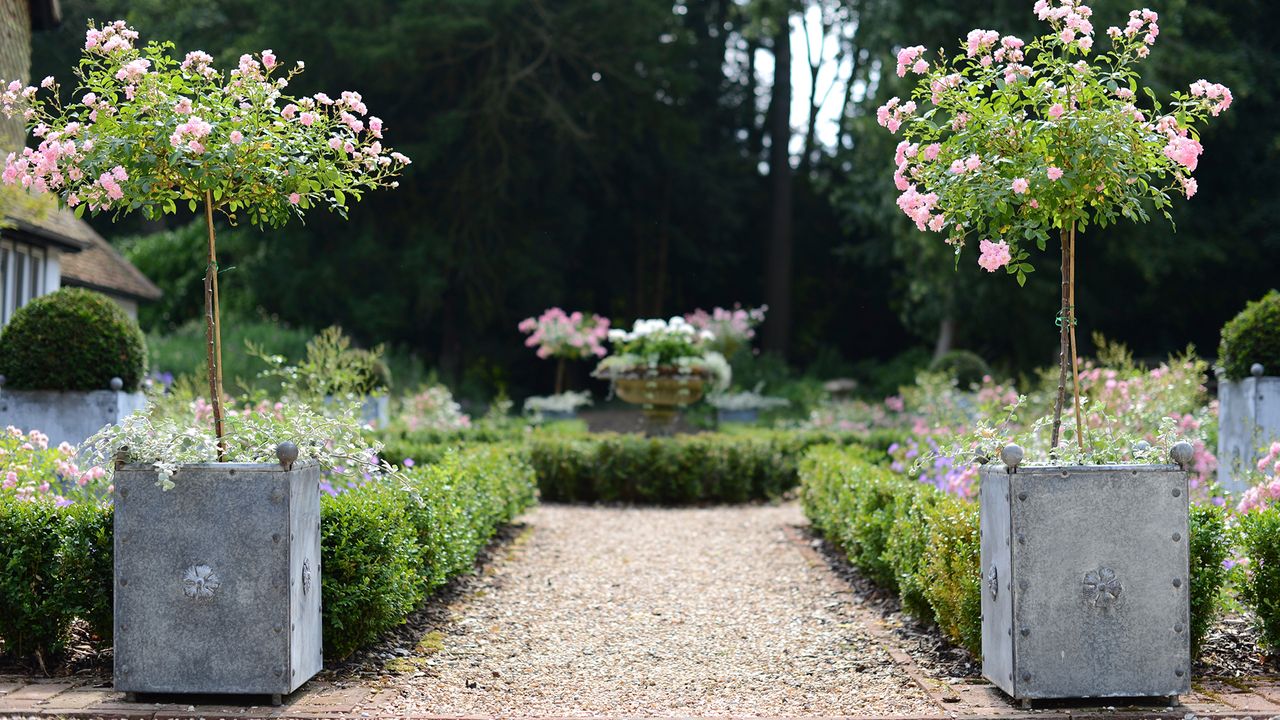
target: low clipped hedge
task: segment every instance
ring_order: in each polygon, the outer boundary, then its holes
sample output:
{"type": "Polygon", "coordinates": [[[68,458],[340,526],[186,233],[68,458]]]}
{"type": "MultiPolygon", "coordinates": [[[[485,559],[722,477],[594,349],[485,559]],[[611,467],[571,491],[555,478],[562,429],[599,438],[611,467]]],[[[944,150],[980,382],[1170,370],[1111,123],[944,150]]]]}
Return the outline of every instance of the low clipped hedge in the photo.
{"type": "Polygon", "coordinates": [[[0,335],[0,374],[4,374],[6,388],[18,390],[91,391],[108,389],[112,379],[118,377],[123,381],[123,389],[130,392],[137,389],[145,374],[147,353],[144,337],[138,325],[121,307],[101,293],[68,287],[38,298],[17,310],[0,335]]]}
{"type": "Polygon", "coordinates": [[[850,449],[820,447],[810,451],[800,464],[801,500],[805,512],[816,529],[847,554],[850,561],[870,579],[901,594],[906,610],[922,621],[936,624],[951,641],[979,656],[981,648],[979,533],[977,505],[892,471],[878,460],[883,456],[860,448],[850,449]]]}
{"type": "Polygon", "coordinates": [[[487,444],[490,436],[503,443],[514,437],[527,449],[543,500],[557,502],[617,502],[673,505],[697,503],[732,503],[776,498],[799,485],[798,463],[806,450],[819,445],[866,445],[882,452],[901,438],[900,433],[880,432],[870,436],[816,431],[787,431],[752,429],[728,433],[720,432],[649,438],[636,434],[543,432],[539,431],[480,433],[394,433],[383,436],[383,457],[396,464],[409,459],[416,463],[434,462],[452,448],[487,444]]]}
{"type": "MultiPolygon", "coordinates": [[[[823,447],[811,450],[800,464],[801,498],[804,510],[815,528],[847,554],[850,561],[870,579],[899,593],[905,610],[921,621],[935,623],[948,639],[979,657],[981,653],[981,585],[979,505],[892,471],[881,462],[881,456],[864,450],[823,447]]],[[[1231,544],[1224,512],[1209,506],[1194,506],[1190,518],[1190,580],[1192,647],[1198,648],[1215,617],[1218,598],[1228,577],[1222,566],[1231,544]]],[[[1280,509],[1244,517],[1245,552],[1255,561],[1254,573],[1245,594],[1267,629],[1263,636],[1280,648],[1280,533],[1280,509]],[[1258,559],[1271,570],[1257,573],[1258,559]]]]}
{"type": "Polygon", "coordinates": [[[1254,611],[1261,634],[1262,644],[1273,654],[1280,655],[1280,505],[1253,511],[1241,515],[1239,527],[1241,549],[1249,561],[1242,575],[1241,588],[1241,597],[1254,611]]]}
{"type": "Polygon", "coordinates": [[[1251,366],[1255,363],[1262,364],[1267,375],[1280,375],[1280,291],[1272,290],[1261,299],[1248,303],[1242,311],[1222,327],[1219,351],[1219,362],[1229,379],[1238,380],[1249,377],[1251,366]]]}
{"type": "Polygon", "coordinates": [[[8,497],[0,497],[0,614],[0,638],[7,652],[19,657],[38,656],[45,658],[57,655],[65,648],[70,624],[77,616],[87,621],[93,634],[105,644],[110,644],[112,624],[112,559],[111,510],[89,506],[58,507],[52,503],[23,501],[8,497]]]}
{"type": "MultiPolygon", "coordinates": [[[[446,453],[438,463],[406,471],[404,485],[385,483],[367,485],[321,501],[323,625],[326,657],[343,658],[405,620],[426,595],[471,567],[478,553],[502,526],[534,503],[537,489],[524,449],[507,445],[493,445],[446,453]]],[[[82,505],[59,507],[48,501],[24,501],[0,496],[0,640],[0,650],[15,657],[54,657],[64,649],[70,624],[76,617],[85,620],[100,645],[110,645],[112,624],[113,544],[111,508],[82,505]]]]}
{"type": "Polygon", "coordinates": [[[1217,619],[1220,607],[1218,600],[1229,578],[1225,564],[1231,554],[1232,541],[1227,521],[1227,513],[1224,509],[1211,505],[1192,504],[1190,508],[1188,533],[1190,570],[1189,584],[1190,600],[1190,635],[1192,656],[1197,658],[1203,641],[1217,619]]]}

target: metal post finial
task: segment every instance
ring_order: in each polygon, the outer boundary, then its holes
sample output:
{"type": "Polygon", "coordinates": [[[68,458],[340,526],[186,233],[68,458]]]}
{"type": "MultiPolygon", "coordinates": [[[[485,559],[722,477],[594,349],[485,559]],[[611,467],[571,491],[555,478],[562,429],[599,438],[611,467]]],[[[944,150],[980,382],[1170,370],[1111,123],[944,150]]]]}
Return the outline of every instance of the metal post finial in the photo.
{"type": "Polygon", "coordinates": [[[1007,473],[1014,474],[1017,472],[1017,468],[1023,459],[1025,454],[1023,448],[1015,444],[1009,444],[1002,449],[1000,453],[1001,460],[1005,464],[1007,473]]]}
{"type": "Polygon", "coordinates": [[[1194,456],[1194,448],[1191,443],[1185,441],[1181,441],[1172,446],[1170,450],[1170,459],[1184,471],[1188,469],[1194,456]]]}
{"type": "Polygon", "coordinates": [[[1252,376],[1257,377],[1263,377],[1265,370],[1264,366],[1260,363],[1253,363],[1250,368],[1250,372],[1252,376]]]}
{"type": "Polygon", "coordinates": [[[109,382],[109,386],[112,391],[118,392],[123,389],[124,384],[122,379],[118,377],[112,377],[109,382]]]}
{"type": "Polygon", "coordinates": [[[291,470],[292,466],[299,456],[299,450],[297,445],[291,441],[286,441],[281,443],[277,446],[276,453],[282,467],[287,471],[291,470]]]}

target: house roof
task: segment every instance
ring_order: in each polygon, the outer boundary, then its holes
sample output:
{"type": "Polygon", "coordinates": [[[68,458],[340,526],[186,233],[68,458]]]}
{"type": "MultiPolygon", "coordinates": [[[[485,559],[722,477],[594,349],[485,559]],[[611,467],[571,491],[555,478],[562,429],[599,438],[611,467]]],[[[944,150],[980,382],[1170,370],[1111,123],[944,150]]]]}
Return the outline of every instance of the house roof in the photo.
{"type": "Polygon", "coordinates": [[[69,212],[59,209],[59,214],[69,217],[71,221],[89,242],[88,246],[80,252],[63,254],[61,258],[61,274],[63,284],[79,286],[139,300],[150,301],[159,299],[163,293],[159,288],[86,223],[73,217],[69,212]]]}
{"type": "Polygon", "coordinates": [[[78,252],[90,247],[96,234],[87,224],[75,217],[73,213],[62,209],[52,199],[36,195],[6,203],[4,209],[4,219],[10,227],[4,229],[4,234],[13,236],[36,245],[53,246],[65,251],[78,252]]]}

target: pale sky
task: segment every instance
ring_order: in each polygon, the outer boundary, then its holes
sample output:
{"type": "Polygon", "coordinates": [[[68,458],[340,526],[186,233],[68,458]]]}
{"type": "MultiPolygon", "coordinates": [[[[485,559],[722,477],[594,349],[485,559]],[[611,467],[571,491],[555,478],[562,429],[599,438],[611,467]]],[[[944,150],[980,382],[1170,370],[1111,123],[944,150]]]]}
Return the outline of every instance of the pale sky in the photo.
{"type": "MultiPolygon", "coordinates": [[[[790,150],[796,156],[802,149],[810,96],[809,39],[816,49],[821,40],[820,7],[810,6],[803,21],[799,16],[791,18],[792,94],[791,123],[793,134],[790,150]]],[[[819,95],[829,92],[818,114],[817,141],[828,147],[835,145],[844,90],[851,68],[850,62],[846,60],[837,65],[838,42],[833,33],[827,37],[820,54],[822,59],[817,82],[819,95]]],[[[774,70],[774,60],[771,51],[761,49],[757,51],[755,60],[760,86],[765,92],[771,87],[774,70]]],[[[764,108],[768,102],[768,95],[760,99],[764,108]]]]}

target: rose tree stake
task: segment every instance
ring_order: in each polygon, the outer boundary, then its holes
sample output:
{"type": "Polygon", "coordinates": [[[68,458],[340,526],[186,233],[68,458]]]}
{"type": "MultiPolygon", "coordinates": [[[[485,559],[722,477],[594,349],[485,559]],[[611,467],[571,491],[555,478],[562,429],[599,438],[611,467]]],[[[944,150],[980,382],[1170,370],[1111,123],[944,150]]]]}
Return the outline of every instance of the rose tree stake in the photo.
{"type": "Polygon", "coordinates": [[[333,99],[326,95],[291,97],[282,93],[304,66],[301,62],[285,70],[271,50],[241,56],[237,67],[225,73],[212,67],[212,56],[200,51],[189,52],[181,62],[171,56],[172,43],[151,43],[141,50],[134,46],[138,33],[118,20],[99,29],[90,23],[69,104],[63,105],[58,83],[50,76],[40,83],[46,94],[13,80],[0,93],[0,108],[8,117],[21,116],[40,145],[7,156],[2,181],[36,191],[57,193],[77,214],[110,212],[115,217],[138,211],[150,220],[178,212],[179,203],[194,213],[202,204],[209,237],[205,289],[209,382],[220,460],[224,459],[222,369],[214,215],[221,212],[232,223],[246,219],[258,227],[280,227],[319,204],[346,217],[348,200],[359,200],[365,190],[399,185],[394,179],[410,162],[408,158],[381,145],[383,122],[369,113],[359,94],[348,91],[333,99]]]}
{"type": "Polygon", "coordinates": [[[1195,126],[1229,108],[1233,98],[1228,88],[1202,80],[1192,84],[1188,93],[1174,93],[1167,113],[1148,89],[1140,107],[1137,62],[1147,57],[1160,32],[1155,11],[1133,10],[1125,26],[1107,28],[1111,50],[1095,52],[1091,8],[1075,0],[1038,0],[1033,11],[1052,31],[1030,42],[979,28],[969,33],[957,56],[928,61],[924,46],[905,47],[897,55],[897,76],[922,75],[909,100],[893,97],[878,110],[877,122],[895,134],[901,129],[905,138],[897,147],[894,181],[901,194],[896,203],[921,231],[941,232],[958,256],[969,236],[979,239],[979,265],[991,273],[1002,267],[1022,285],[1031,271],[1028,244],[1044,250],[1053,234],[1061,243],[1060,371],[1051,446],[1058,449],[1069,362],[1072,368],[1077,443],[1084,450],[1075,331],[1075,278],[1076,234],[1094,224],[1104,228],[1122,218],[1146,222],[1150,206],[1168,218],[1173,195],[1194,196],[1198,186],[1192,175],[1202,150],[1195,126]]]}

